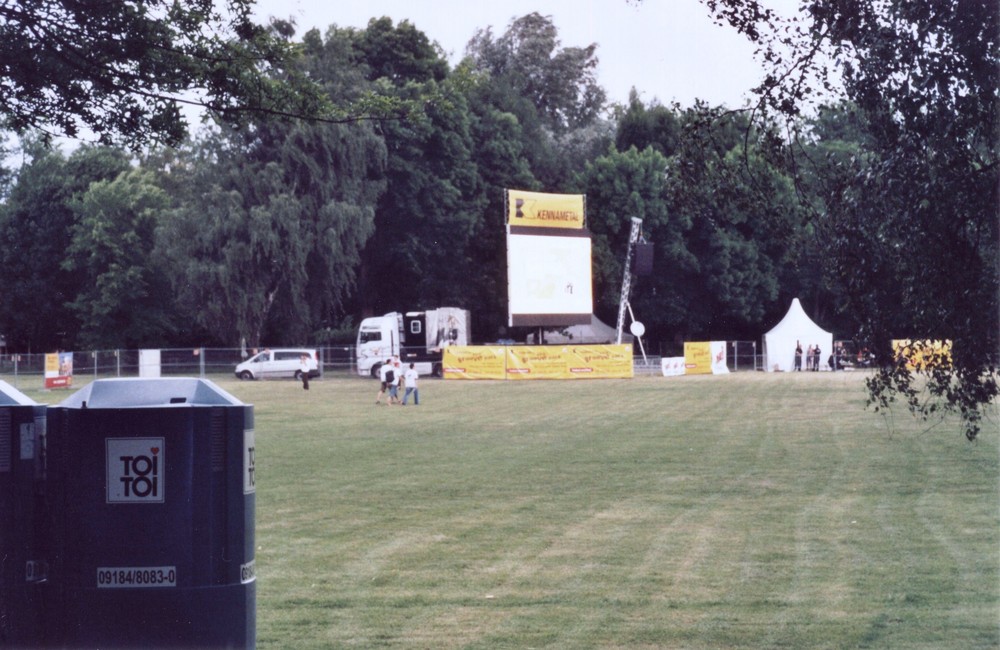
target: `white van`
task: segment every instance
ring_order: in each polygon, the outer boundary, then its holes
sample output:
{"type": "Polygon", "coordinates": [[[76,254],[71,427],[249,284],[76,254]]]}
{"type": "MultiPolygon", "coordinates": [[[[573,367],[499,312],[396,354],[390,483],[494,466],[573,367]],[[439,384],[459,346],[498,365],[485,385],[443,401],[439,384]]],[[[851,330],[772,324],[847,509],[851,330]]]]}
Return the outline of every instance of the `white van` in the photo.
{"type": "Polygon", "coordinates": [[[316,351],[311,349],[266,349],[236,366],[235,371],[236,377],[242,380],[248,380],[278,378],[301,378],[301,370],[300,357],[304,354],[308,356],[309,377],[315,377],[319,375],[316,351]]]}

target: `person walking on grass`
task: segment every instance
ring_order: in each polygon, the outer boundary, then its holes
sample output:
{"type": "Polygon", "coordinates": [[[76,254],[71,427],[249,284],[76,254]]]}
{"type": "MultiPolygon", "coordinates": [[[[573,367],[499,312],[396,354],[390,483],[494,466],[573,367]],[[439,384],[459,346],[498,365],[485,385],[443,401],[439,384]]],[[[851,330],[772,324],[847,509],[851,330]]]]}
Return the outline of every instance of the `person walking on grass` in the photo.
{"type": "Polygon", "coordinates": [[[386,376],[386,380],[388,391],[388,404],[400,404],[400,402],[398,390],[401,379],[401,374],[397,365],[393,364],[387,372],[386,376]]]}
{"type": "Polygon", "coordinates": [[[381,400],[388,390],[391,379],[394,374],[393,371],[392,359],[386,359],[385,363],[379,368],[380,390],[377,396],[375,404],[377,405],[381,404],[381,400]]]}
{"type": "Polygon", "coordinates": [[[300,357],[300,375],[304,391],[305,390],[309,390],[309,377],[311,370],[311,365],[309,362],[309,356],[303,353],[300,357]]]}
{"type": "Polygon", "coordinates": [[[405,386],[405,381],[404,370],[398,356],[392,356],[394,376],[396,380],[397,392],[397,402],[399,401],[398,396],[402,391],[405,386]]]}
{"type": "Polygon", "coordinates": [[[419,395],[417,381],[419,376],[414,363],[410,363],[409,368],[404,372],[405,392],[402,401],[402,405],[407,405],[407,401],[412,392],[414,400],[414,405],[419,405],[419,395]]]}

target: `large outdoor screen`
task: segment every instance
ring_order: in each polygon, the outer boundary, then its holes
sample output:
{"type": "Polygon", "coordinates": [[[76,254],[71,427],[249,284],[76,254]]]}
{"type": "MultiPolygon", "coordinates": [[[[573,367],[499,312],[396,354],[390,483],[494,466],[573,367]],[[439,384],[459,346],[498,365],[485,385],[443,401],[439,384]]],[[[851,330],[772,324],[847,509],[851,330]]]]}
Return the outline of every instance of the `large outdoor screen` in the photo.
{"type": "Polygon", "coordinates": [[[574,235],[565,236],[568,231],[564,230],[558,234],[522,234],[509,227],[507,236],[509,317],[508,326],[557,326],[590,323],[593,310],[591,270],[591,241],[587,230],[574,231],[574,235]]]}

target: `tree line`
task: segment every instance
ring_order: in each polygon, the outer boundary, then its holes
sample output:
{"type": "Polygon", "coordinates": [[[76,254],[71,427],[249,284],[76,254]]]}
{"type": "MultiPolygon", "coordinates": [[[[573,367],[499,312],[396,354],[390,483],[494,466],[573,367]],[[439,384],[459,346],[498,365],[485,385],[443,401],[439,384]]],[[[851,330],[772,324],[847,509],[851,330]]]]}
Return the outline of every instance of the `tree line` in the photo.
{"type": "Polygon", "coordinates": [[[20,281],[8,289],[0,324],[12,349],[127,347],[203,342],[220,345],[292,343],[319,339],[367,314],[444,305],[471,308],[481,340],[503,336],[506,310],[503,188],[587,194],[588,226],[593,231],[597,315],[614,322],[631,216],[644,219],[644,236],[657,247],[655,275],[637,281],[633,304],[655,338],[751,337],[796,294],[831,318],[837,318],[820,279],[820,268],[807,262],[812,247],[790,177],[764,159],[760,134],[743,113],[722,111],[706,120],[704,107],[646,105],[634,93],[628,105],[609,108],[595,77],[596,47],[562,47],[552,20],[534,13],[516,20],[499,37],[485,30],[471,40],[465,60],[453,70],[427,36],[408,23],[376,18],[363,30],[336,28],[304,34],[296,66],[340,100],[375,93],[397,101],[404,113],[363,122],[339,124],[262,120],[244,126],[214,125],[175,147],[148,149],[135,158],[121,148],[85,145],[66,155],[30,138],[21,141],[23,164],[14,176],[2,208],[3,268],[20,281]]]}
{"type": "MultiPolygon", "coordinates": [[[[955,369],[934,388],[972,417],[997,394],[998,324],[998,9],[994,2],[805,2],[806,14],[787,25],[754,0],[707,1],[708,12],[749,36],[771,67],[754,103],[740,108],[643,102],[635,90],[625,105],[611,105],[596,80],[597,44],[564,47],[550,18],[534,13],[513,20],[502,34],[481,29],[453,68],[430,38],[411,24],[377,17],[363,29],[332,27],[297,37],[288,22],[273,21],[266,33],[238,23],[268,63],[265,73],[230,92],[266,91],[263,110],[245,112],[219,99],[211,123],[184,140],[169,120],[161,144],[149,141],[164,113],[130,123],[134,105],[112,105],[113,123],[129,149],[108,140],[64,153],[50,146],[28,104],[14,102],[5,109],[7,123],[18,128],[20,165],[0,173],[0,268],[5,269],[0,328],[10,350],[325,342],[349,338],[360,316],[452,304],[472,310],[477,341],[521,337],[507,328],[503,188],[586,194],[588,226],[593,234],[595,314],[611,323],[616,317],[631,216],[643,219],[643,236],[654,245],[654,274],[635,280],[631,302],[651,341],[667,346],[691,339],[757,339],[799,297],[815,320],[888,360],[890,338],[948,338],[954,340],[955,369]],[[298,120],[272,103],[289,87],[296,107],[350,107],[349,113],[298,120]]],[[[913,385],[892,366],[872,384],[875,405],[901,393],[918,412],[924,408],[913,385]]],[[[186,69],[215,79],[217,70],[186,69]]],[[[56,116],[76,109],[57,105],[56,116]]]]}

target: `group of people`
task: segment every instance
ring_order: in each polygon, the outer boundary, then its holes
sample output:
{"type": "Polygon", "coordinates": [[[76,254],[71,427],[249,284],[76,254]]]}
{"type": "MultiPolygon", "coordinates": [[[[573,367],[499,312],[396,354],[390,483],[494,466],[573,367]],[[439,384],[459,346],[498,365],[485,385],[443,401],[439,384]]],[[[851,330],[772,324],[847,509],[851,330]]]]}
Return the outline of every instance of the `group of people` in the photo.
{"type": "MultiPolygon", "coordinates": [[[[805,353],[806,359],[806,371],[818,371],[820,367],[821,351],[819,344],[815,345],[809,345],[805,353]]],[[[794,359],[794,371],[802,371],[802,366],[803,350],[800,342],[796,340],[796,345],[794,359]]]]}
{"type": "Polygon", "coordinates": [[[419,375],[413,362],[404,371],[398,358],[394,357],[386,360],[379,370],[379,374],[381,385],[376,400],[376,405],[381,404],[383,396],[387,396],[387,404],[407,405],[411,393],[414,399],[414,405],[419,405],[419,393],[417,384],[419,375]],[[401,401],[399,397],[400,387],[405,390],[401,401]]]}
{"type": "MultiPolygon", "coordinates": [[[[376,401],[377,405],[382,403],[382,397],[387,396],[386,404],[392,404],[407,405],[410,396],[413,395],[414,405],[419,405],[418,379],[419,375],[414,363],[410,363],[408,368],[403,369],[397,356],[386,360],[379,370],[381,386],[376,401]],[[400,388],[406,389],[401,401],[399,397],[400,388]]],[[[300,359],[300,374],[304,389],[309,391],[309,375],[312,367],[308,355],[302,355],[300,359]]]]}

